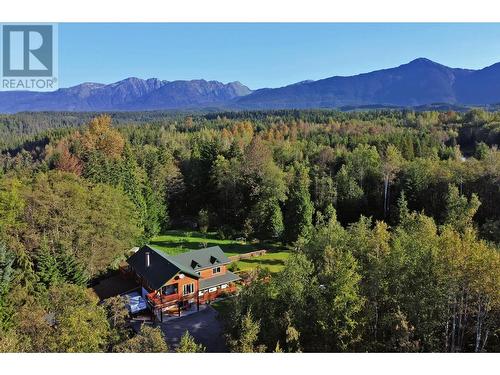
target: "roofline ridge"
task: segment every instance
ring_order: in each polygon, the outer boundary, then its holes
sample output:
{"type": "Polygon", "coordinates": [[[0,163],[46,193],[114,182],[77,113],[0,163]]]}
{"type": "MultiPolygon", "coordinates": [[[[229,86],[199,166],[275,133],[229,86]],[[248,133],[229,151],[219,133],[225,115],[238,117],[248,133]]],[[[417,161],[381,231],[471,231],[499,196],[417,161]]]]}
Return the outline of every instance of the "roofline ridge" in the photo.
{"type": "Polygon", "coordinates": [[[154,248],[149,244],[144,245],[162,257],[173,265],[178,269],[178,273],[180,272],[185,273],[191,276],[199,278],[199,276],[194,272],[189,271],[191,270],[186,270],[185,267],[181,266],[177,261],[172,258],[175,257],[167,254],[166,254],[162,251],[154,248]]]}
{"type": "MultiPolygon", "coordinates": [[[[148,244],[144,245],[165,259],[169,261],[171,261],[171,256],[167,254],[166,255],[163,251],[153,248],[152,245],[148,244]]],[[[176,266],[178,265],[176,264],[175,264],[176,266]]]]}

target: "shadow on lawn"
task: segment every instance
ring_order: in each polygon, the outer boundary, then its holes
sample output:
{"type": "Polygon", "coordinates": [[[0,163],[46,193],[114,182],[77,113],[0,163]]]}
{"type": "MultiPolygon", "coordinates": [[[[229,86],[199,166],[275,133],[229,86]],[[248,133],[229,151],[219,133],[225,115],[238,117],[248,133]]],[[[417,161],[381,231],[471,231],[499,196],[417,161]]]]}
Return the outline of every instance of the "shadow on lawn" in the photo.
{"type": "Polygon", "coordinates": [[[190,237],[203,238],[215,240],[219,240],[219,238],[217,232],[210,232],[204,233],[196,231],[191,230],[184,230],[180,229],[178,230],[169,230],[163,235],[178,237],[190,237]]]}
{"type": "Polygon", "coordinates": [[[221,240],[216,232],[201,233],[196,231],[180,230],[169,230],[163,235],[169,238],[153,240],[149,244],[165,248],[175,253],[183,252],[187,250],[194,250],[206,247],[216,246],[220,246],[223,251],[227,253],[240,254],[264,249],[270,252],[286,251],[286,248],[278,243],[268,241],[253,243],[231,242],[234,240],[221,240]]]}
{"type": "Polygon", "coordinates": [[[240,260],[240,262],[248,264],[252,264],[264,266],[282,266],[286,263],[285,262],[284,260],[276,259],[259,259],[259,257],[254,257],[256,258],[250,258],[242,260],[240,260]]]}
{"type": "Polygon", "coordinates": [[[256,250],[255,246],[251,244],[240,244],[236,243],[230,244],[222,244],[208,241],[204,242],[200,241],[181,241],[151,241],[151,245],[154,245],[169,248],[175,248],[181,251],[202,249],[200,248],[215,246],[220,246],[223,251],[227,253],[235,253],[240,254],[250,252],[256,250]]]}

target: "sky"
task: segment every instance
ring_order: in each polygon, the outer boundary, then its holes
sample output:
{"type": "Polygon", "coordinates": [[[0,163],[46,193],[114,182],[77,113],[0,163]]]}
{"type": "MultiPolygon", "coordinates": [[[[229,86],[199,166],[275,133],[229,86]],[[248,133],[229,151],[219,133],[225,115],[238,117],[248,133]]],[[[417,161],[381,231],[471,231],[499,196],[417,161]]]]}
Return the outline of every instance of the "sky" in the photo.
{"type": "Polygon", "coordinates": [[[473,69],[478,69],[500,62],[500,24],[318,24],[296,23],[255,24],[250,23],[232,24],[201,23],[197,24],[181,24],[116,23],[112,24],[59,24],[59,87],[67,87],[86,82],[112,83],[129,77],[156,78],[170,81],[198,79],[217,80],[226,83],[238,80],[252,89],[267,87],[278,87],[309,79],[315,80],[336,75],[352,75],[400,65],[419,57],[425,57],[448,66],[473,69]]]}

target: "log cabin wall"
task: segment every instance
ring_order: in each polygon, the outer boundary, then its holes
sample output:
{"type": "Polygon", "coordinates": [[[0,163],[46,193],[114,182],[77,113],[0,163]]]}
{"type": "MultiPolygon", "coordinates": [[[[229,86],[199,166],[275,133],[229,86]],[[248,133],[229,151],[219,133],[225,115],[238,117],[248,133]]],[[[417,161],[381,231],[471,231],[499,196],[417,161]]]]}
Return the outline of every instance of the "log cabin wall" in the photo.
{"type": "Polygon", "coordinates": [[[193,284],[193,293],[189,295],[191,296],[195,296],[198,291],[198,282],[197,280],[186,275],[182,278],[181,279],[180,274],[178,274],[168,282],[166,283],[164,287],[166,286],[173,285],[177,284],[177,295],[180,300],[183,296],[183,293],[184,285],[193,284]]]}
{"type": "Polygon", "coordinates": [[[200,271],[200,273],[201,279],[205,279],[210,278],[215,276],[219,276],[225,274],[227,269],[226,266],[227,265],[219,265],[221,266],[216,266],[212,268],[210,268],[200,271]],[[220,267],[220,272],[215,274],[213,273],[213,269],[219,267],[220,267]]]}

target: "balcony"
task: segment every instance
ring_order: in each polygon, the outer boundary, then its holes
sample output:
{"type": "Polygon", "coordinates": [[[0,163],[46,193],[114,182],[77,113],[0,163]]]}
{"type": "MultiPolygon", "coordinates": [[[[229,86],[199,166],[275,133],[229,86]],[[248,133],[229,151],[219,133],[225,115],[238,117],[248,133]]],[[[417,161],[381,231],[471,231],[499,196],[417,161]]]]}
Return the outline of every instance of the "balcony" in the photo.
{"type": "Polygon", "coordinates": [[[178,295],[179,294],[173,294],[167,295],[161,294],[161,295],[155,291],[151,292],[147,296],[148,301],[155,307],[166,306],[170,304],[173,304],[180,299],[178,295]]]}

